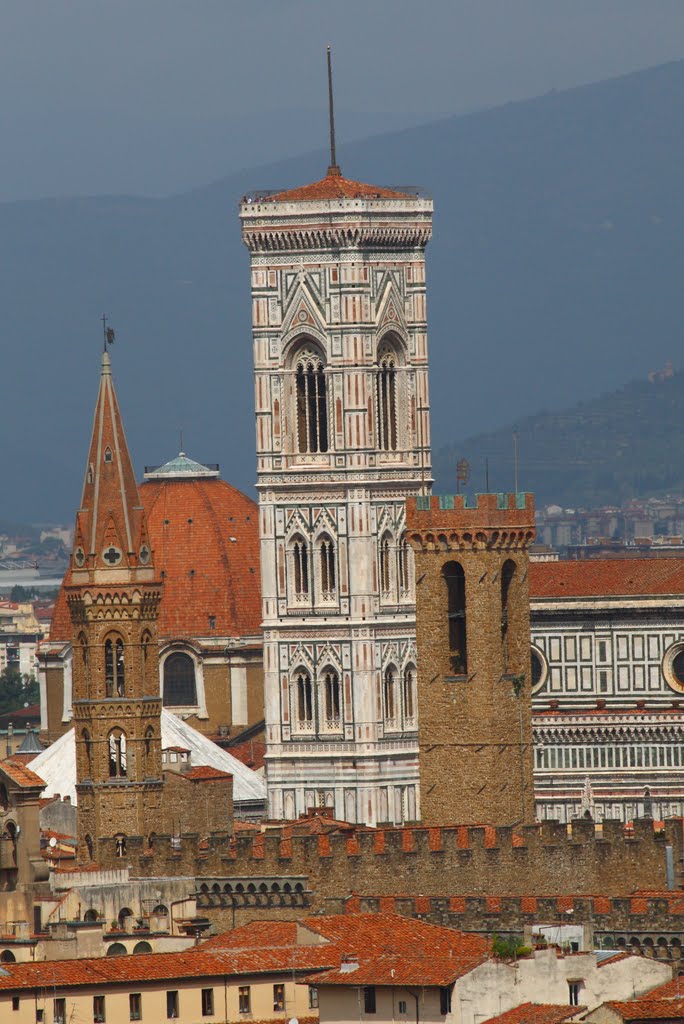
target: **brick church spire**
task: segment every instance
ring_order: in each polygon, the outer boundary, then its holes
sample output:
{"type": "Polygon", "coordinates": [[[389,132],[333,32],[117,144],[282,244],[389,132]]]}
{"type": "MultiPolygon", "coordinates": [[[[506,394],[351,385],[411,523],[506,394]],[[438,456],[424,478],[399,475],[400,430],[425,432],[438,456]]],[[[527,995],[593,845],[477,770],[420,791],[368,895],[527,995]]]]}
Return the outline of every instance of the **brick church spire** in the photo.
{"type": "Polygon", "coordinates": [[[103,865],[128,855],[127,842],[134,836],[140,845],[151,823],[159,818],[162,797],[161,720],[157,651],[157,622],[162,586],[155,573],[143,513],[112,379],[109,353],[104,353],[81,504],[77,517],[71,569],[65,589],[72,626],[73,715],[75,728],[77,774],[79,859],[84,862],[96,859],[103,865]]]}
{"type": "Polygon", "coordinates": [[[120,582],[142,566],[146,566],[148,576],[151,553],[134,473],[125,437],[112,377],[109,352],[104,352],[80,508],[77,514],[72,565],[74,571],[87,570],[96,572],[101,580],[103,572],[120,582]]]}

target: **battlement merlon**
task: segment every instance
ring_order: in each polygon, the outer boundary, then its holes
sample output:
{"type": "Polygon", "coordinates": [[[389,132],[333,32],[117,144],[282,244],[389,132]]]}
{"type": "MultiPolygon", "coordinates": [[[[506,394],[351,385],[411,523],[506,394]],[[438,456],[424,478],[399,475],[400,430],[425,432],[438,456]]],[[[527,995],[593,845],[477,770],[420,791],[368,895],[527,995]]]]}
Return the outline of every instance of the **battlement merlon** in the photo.
{"type": "Polygon", "coordinates": [[[535,540],[535,514],[533,494],[524,492],[514,493],[477,493],[474,501],[464,494],[420,496],[407,498],[406,517],[407,538],[415,550],[450,549],[469,547],[503,548],[508,547],[527,548],[535,540]]]}

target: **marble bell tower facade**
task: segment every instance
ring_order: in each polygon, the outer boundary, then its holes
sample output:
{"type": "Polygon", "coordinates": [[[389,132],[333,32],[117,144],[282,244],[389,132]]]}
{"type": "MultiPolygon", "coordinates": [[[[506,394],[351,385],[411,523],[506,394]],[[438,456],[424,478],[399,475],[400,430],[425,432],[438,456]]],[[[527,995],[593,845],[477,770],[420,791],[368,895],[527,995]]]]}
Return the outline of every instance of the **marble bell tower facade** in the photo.
{"type": "Polygon", "coordinates": [[[270,817],[293,819],[314,806],[330,807],[336,817],[370,824],[419,820],[414,569],[413,554],[405,539],[405,497],[429,493],[431,483],[425,270],[425,247],[431,236],[432,201],[420,194],[372,186],[344,178],[334,163],[322,181],[285,192],[247,196],[240,207],[243,239],[250,253],[263,615],[267,775],[270,817]]]}

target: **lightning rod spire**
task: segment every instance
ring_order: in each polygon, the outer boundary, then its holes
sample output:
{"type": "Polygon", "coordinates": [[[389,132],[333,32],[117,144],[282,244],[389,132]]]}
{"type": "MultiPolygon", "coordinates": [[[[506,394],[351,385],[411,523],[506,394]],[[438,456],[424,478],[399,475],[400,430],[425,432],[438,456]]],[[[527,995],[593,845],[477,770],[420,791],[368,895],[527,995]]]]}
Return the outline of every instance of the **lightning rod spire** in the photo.
{"type": "Polygon", "coordinates": [[[331,52],[331,48],[328,44],[327,49],[328,98],[329,96],[329,121],[330,143],[330,164],[327,171],[328,176],[341,176],[341,170],[337,164],[336,155],[334,112],[332,71],[331,52]]]}

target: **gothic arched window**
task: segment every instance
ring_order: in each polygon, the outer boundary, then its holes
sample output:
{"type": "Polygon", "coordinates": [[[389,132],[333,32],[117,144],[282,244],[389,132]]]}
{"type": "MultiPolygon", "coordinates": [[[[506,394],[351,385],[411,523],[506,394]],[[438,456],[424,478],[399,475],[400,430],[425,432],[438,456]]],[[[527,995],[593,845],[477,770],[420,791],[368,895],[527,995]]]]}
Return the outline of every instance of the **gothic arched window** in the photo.
{"type": "Polygon", "coordinates": [[[82,736],[86,758],[86,770],[88,778],[92,778],[92,746],[91,737],[88,729],[83,729],[82,736]]]}
{"type": "Polygon", "coordinates": [[[327,729],[336,729],[340,727],[341,711],[341,696],[339,675],[333,668],[327,668],[323,675],[323,697],[325,721],[324,724],[327,729]]]}
{"type": "Polygon", "coordinates": [[[335,598],[336,583],[335,548],[333,542],[329,536],[324,535],[320,538],[319,545],[320,575],[320,586],[321,596],[323,600],[331,600],[335,598]]]}
{"type": "Polygon", "coordinates": [[[308,548],[306,542],[300,535],[296,535],[291,542],[292,563],[293,571],[293,587],[295,599],[302,600],[308,597],[309,591],[309,581],[308,548]]]}
{"type": "Polygon", "coordinates": [[[113,778],[127,777],[127,763],[126,734],[119,728],[115,728],[109,733],[108,744],[109,777],[113,778]]]}
{"type": "Polygon", "coordinates": [[[462,566],[458,562],[450,561],[443,566],[442,573],[447,589],[448,634],[451,668],[455,674],[467,674],[467,639],[465,574],[462,566]]]}
{"type": "Polygon", "coordinates": [[[508,559],[504,564],[501,571],[501,633],[503,653],[504,672],[507,672],[509,668],[510,643],[509,622],[509,597],[511,585],[516,571],[516,565],[512,560],[508,559]]]}
{"type": "Polygon", "coordinates": [[[381,346],[378,357],[377,396],[377,419],[378,423],[377,430],[378,449],[388,451],[396,451],[398,446],[397,411],[397,356],[391,345],[386,343],[381,346]]]}
{"type": "Polygon", "coordinates": [[[386,600],[390,599],[392,587],[392,570],[391,566],[392,548],[392,538],[390,532],[385,532],[382,536],[380,541],[379,558],[379,570],[380,596],[386,600]]]}
{"type": "Polygon", "coordinates": [[[414,664],[410,664],[404,669],[403,680],[403,709],[405,724],[415,724],[415,686],[416,672],[414,664]]]}
{"type": "Polygon", "coordinates": [[[404,537],[402,538],[398,546],[397,553],[397,572],[400,598],[405,599],[411,596],[411,584],[412,550],[404,537]]]}
{"type": "Polygon", "coordinates": [[[301,351],[296,358],[295,363],[297,449],[301,454],[324,452],[328,452],[327,396],[324,364],[321,356],[308,347],[301,351]]]}
{"type": "Polygon", "coordinates": [[[296,675],[296,709],[297,723],[300,729],[313,729],[313,692],[310,674],[302,668],[296,675]]]}
{"type": "Polygon", "coordinates": [[[396,669],[393,665],[389,665],[385,671],[383,682],[383,697],[385,725],[391,727],[396,726],[398,705],[397,698],[397,674],[396,669]]]}
{"type": "Polygon", "coordinates": [[[169,655],[164,662],[163,675],[163,705],[169,707],[195,707],[197,703],[195,672],[195,666],[191,657],[184,653],[176,652],[169,655]]]}
{"type": "Polygon", "coordinates": [[[106,697],[125,696],[125,668],[123,640],[119,637],[114,640],[108,638],[105,642],[105,669],[106,697]]]}

